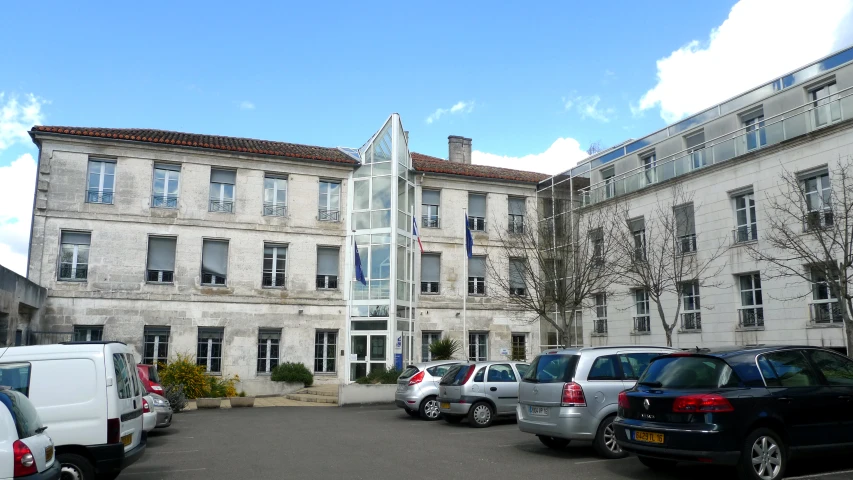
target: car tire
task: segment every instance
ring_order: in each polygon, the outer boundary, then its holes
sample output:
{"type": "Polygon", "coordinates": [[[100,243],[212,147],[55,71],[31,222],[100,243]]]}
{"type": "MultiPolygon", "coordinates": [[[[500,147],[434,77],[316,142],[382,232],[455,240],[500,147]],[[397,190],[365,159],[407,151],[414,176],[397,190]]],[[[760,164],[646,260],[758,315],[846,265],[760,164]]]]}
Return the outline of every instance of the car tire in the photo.
{"type": "Polygon", "coordinates": [[[421,403],[419,410],[419,415],[421,419],[429,421],[434,421],[439,419],[441,415],[439,407],[439,403],[435,396],[429,396],[424,399],[421,403]]]}
{"type": "Polygon", "coordinates": [[[541,443],[549,448],[556,450],[561,450],[568,446],[571,440],[551,436],[537,435],[537,436],[541,443]]]}
{"type": "Polygon", "coordinates": [[[441,414],[442,418],[448,423],[452,424],[456,424],[460,423],[463,419],[465,417],[457,415],[441,414]]]}
{"type": "Polygon", "coordinates": [[[787,467],[788,459],[787,450],[779,435],[772,430],[765,428],[759,428],[748,435],[743,445],[737,469],[740,480],[777,480],[783,478],[787,467]]]}
{"type": "Polygon", "coordinates": [[[669,471],[673,470],[676,466],[677,462],[669,460],[654,458],[643,456],[638,456],[639,461],[645,466],[650,469],[656,471],[669,471]]]}
{"type": "Polygon", "coordinates": [[[475,428],[484,428],[488,427],[493,423],[495,415],[495,411],[489,403],[485,402],[478,402],[472,405],[468,415],[469,425],[475,428]]]}
{"type": "Polygon", "coordinates": [[[598,428],[595,438],[593,442],[593,446],[597,453],[601,456],[608,459],[618,459],[627,457],[628,453],[621,449],[616,440],[615,430],[613,424],[614,416],[609,416],[602,421],[598,428]]]}
{"type": "Polygon", "coordinates": [[[407,414],[411,417],[415,418],[419,417],[419,413],[420,412],[407,409],[404,409],[407,414]]]}
{"type": "Polygon", "coordinates": [[[94,468],[88,459],[79,455],[69,453],[57,454],[57,459],[61,466],[61,478],[64,480],[95,480],[95,475],[94,468]]]}

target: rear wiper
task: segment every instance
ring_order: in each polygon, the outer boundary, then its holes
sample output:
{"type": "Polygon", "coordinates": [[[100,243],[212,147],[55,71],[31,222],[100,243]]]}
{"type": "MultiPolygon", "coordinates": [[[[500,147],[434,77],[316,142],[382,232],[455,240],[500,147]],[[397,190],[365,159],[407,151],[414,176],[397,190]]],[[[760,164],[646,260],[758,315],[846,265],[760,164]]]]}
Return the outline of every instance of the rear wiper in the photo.
{"type": "Polygon", "coordinates": [[[638,385],[653,387],[661,387],[662,385],[662,383],[660,382],[655,381],[651,382],[638,382],[638,385]]]}
{"type": "Polygon", "coordinates": [[[35,430],[36,435],[37,434],[40,434],[44,432],[48,427],[47,426],[43,426],[35,430]]]}

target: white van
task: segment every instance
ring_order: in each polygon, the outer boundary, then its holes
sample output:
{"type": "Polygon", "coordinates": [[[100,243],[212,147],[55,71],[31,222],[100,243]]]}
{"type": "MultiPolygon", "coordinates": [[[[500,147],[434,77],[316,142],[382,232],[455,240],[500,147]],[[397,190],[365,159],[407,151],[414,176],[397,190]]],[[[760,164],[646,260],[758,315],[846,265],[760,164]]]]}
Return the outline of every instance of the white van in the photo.
{"type": "Polygon", "coordinates": [[[120,471],[140,458],[145,450],[146,436],[143,430],[141,385],[138,377],[136,365],[131,349],[121,342],[70,342],[64,344],[0,348],[0,384],[26,393],[54,441],[57,459],[61,465],[63,477],[87,480],[116,478],[120,471]]]}

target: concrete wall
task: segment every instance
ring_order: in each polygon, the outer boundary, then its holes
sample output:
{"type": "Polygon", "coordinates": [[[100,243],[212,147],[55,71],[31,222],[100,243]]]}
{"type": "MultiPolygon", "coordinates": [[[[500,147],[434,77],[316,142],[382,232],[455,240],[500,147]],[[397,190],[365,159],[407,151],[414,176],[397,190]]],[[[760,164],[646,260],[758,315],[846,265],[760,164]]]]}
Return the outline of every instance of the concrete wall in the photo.
{"type": "Polygon", "coordinates": [[[393,384],[387,385],[383,384],[369,385],[353,384],[339,385],[338,396],[338,406],[393,403],[397,385],[393,384]]]}
{"type": "Polygon", "coordinates": [[[47,296],[46,288],[41,287],[10,270],[0,265],[0,346],[14,346],[16,339],[16,333],[20,330],[23,343],[26,343],[26,338],[29,331],[36,327],[41,318],[41,309],[47,296]]]}

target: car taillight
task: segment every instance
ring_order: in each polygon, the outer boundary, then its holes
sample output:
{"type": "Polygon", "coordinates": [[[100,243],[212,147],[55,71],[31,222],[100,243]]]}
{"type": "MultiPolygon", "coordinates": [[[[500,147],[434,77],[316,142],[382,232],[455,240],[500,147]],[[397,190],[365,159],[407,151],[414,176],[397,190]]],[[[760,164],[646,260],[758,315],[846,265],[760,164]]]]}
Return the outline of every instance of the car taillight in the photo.
{"type": "Polygon", "coordinates": [[[146,413],[150,413],[150,407],[148,402],[144,397],[143,400],[143,412],[146,413]]]}
{"type": "Polygon", "coordinates": [[[32,475],[38,473],[37,466],[33,455],[29,447],[20,440],[16,440],[13,444],[14,463],[13,474],[15,478],[32,475]]]}
{"type": "Polygon", "coordinates": [[[627,392],[623,391],[619,393],[618,398],[618,407],[623,409],[630,410],[630,402],[628,397],[627,392]]]}
{"type": "Polygon", "coordinates": [[[586,407],[586,403],[584,393],[582,388],[579,384],[572,382],[564,384],[562,396],[562,406],[586,407]]]}
{"type": "Polygon", "coordinates": [[[476,368],[472,365],[473,366],[470,366],[462,382],[461,381],[461,385],[467,384],[467,383],[471,378],[476,368]]]}
{"type": "Polygon", "coordinates": [[[426,371],[422,371],[412,376],[408,383],[409,387],[410,386],[418,384],[422,382],[426,371]]]}
{"type": "Polygon", "coordinates": [[[152,385],[151,388],[153,391],[162,392],[163,390],[162,386],[158,385],[152,385]]]}
{"type": "Polygon", "coordinates": [[[112,444],[121,443],[121,437],[120,433],[121,428],[120,419],[116,418],[108,419],[107,424],[107,443],[112,444]]]}
{"type": "Polygon", "coordinates": [[[678,413],[712,413],[731,412],[735,410],[729,401],[721,395],[713,394],[697,394],[677,397],[673,404],[673,412],[678,413]]]}

